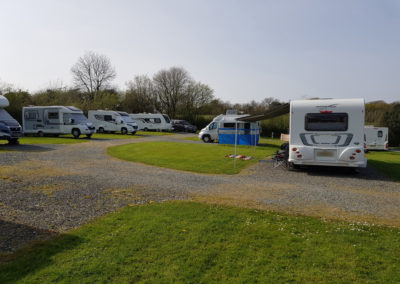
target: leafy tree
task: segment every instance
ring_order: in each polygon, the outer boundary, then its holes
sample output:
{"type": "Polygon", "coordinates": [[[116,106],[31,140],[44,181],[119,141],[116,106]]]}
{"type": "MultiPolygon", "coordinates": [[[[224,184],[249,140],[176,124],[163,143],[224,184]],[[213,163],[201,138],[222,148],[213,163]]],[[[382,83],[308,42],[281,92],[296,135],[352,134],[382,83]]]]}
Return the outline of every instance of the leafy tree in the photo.
{"type": "Polygon", "coordinates": [[[8,100],[10,104],[6,109],[10,114],[12,116],[21,124],[22,122],[22,108],[31,104],[31,97],[29,93],[28,92],[19,90],[20,91],[12,91],[4,94],[4,95],[8,100]]]}
{"type": "Polygon", "coordinates": [[[386,125],[388,126],[389,130],[389,140],[390,146],[400,146],[400,103],[398,103],[393,106],[392,110],[386,113],[385,116],[386,125]]]}

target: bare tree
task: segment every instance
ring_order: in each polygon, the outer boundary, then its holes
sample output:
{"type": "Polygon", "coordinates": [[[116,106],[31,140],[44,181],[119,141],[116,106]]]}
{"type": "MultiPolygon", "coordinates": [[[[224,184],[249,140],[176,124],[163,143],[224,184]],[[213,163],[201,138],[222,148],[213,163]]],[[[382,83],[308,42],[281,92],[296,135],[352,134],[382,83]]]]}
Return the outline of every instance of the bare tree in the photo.
{"type": "Polygon", "coordinates": [[[109,58],[104,55],[98,54],[94,52],[90,51],[85,53],[71,69],[73,75],[73,79],[76,86],[87,93],[86,100],[93,100],[95,93],[108,87],[111,81],[116,77],[116,73],[110,62],[109,58]]]}
{"type": "Polygon", "coordinates": [[[151,79],[145,75],[140,76],[135,76],[133,80],[127,82],[127,88],[126,95],[123,103],[123,107],[126,111],[135,113],[140,112],[152,112],[157,110],[160,108],[156,93],[154,91],[154,87],[153,83],[151,79]]]}
{"type": "Polygon", "coordinates": [[[190,82],[186,87],[184,96],[183,96],[179,105],[181,114],[185,114],[186,117],[193,117],[197,115],[200,108],[207,104],[209,104],[213,98],[213,91],[208,85],[197,82],[190,82]]]}
{"type": "Polygon", "coordinates": [[[153,79],[155,90],[161,105],[163,111],[167,112],[169,116],[174,117],[177,111],[178,104],[182,98],[185,94],[186,88],[188,84],[192,81],[188,73],[185,69],[178,67],[172,67],[167,70],[162,70],[154,75],[153,79]]]}

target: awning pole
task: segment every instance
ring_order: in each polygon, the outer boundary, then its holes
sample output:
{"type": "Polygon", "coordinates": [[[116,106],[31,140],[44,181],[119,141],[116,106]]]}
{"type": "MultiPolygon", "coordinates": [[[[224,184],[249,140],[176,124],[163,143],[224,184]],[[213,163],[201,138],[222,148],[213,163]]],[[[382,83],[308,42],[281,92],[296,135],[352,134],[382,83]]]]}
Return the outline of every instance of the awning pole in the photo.
{"type": "Polygon", "coordinates": [[[234,164],[234,168],[236,168],[236,163],[237,147],[237,130],[238,132],[237,124],[237,120],[235,123],[235,151],[234,164]]]}

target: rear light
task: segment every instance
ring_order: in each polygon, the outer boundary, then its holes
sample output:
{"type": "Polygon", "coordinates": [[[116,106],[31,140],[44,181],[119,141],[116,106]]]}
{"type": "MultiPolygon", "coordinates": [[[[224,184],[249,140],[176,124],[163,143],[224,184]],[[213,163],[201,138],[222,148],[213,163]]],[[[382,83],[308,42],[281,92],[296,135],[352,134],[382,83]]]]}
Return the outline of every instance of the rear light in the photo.
{"type": "Polygon", "coordinates": [[[295,148],[292,148],[292,151],[297,151],[297,148],[293,147],[295,148]]]}
{"type": "Polygon", "coordinates": [[[357,154],[355,153],[351,154],[354,156],[357,154]]]}
{"type": "Polygon", "coordinates": [[[388,148],[388,143],[386,143],[385,148],[388,149],[389,147],[388,148]]]}
{"type": "Polygon", "coordinates": [[[350,160],[354,160],[356,158],[354,156],[350,156],[350,160]]]}
{"type": "Polygon", "coordinates": [[[320,111],[320,113],[332,113],[332,111],[331,111],[325,110],[327,111],[320,111]]]}
{"type": "Polygon", "coordinates": [[[301,153],[300,155],[297,155],[297,158],[302,158],[302,157],[301,153]]]}
{"type": "Polygon", "coordinates": [[[364,149],[368,148],[367,147],[365,142],[364,145],[364,149]]]}
{"type": "Polygon", "coordinates": [[[296,151],[296,154],[299,154],[300,152],[301,151],[296,151]]]}
{"type": "Polygon", "coordinates": [[[361,151],[362,150],[358,149],[357,148],[356,153],[361,153],[361,151]]]}

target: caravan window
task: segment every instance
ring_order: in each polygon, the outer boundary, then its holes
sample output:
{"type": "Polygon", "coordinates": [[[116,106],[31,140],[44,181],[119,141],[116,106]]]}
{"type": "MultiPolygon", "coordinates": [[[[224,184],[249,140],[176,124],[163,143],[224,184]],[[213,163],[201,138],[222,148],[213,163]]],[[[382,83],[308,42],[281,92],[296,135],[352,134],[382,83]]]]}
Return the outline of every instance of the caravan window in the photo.
{"type": "Polygon", "coordinates": [[[104,116],[102,115],[94,115],[94,116],[96,120],[100,120],[100,121],[104,120],[104,116]]]}
{"type": "Polygon", "coordinates": [[[37,112],[35,111],[27,111],[29,112],[25,112],[25,119],[30,120],[36,120],[37,118],[37,112]]]}
{"type": "Polygon", "coordinates": [[[383,137],[383,131],[379,130],[377,134],[378,137],[381,138],[383,137]]]}
{"type": "Polygon", "coordinates": [[[305,117],[305,130],[310,131],[346,131],[348,128],[348,113],[308,113],[305,117]]]}
{"type": "Polygon", "coordinates": [[[113,115],[104,115],[104,121],[113,121],[112,116],[113,115]]]}
{"type": "Polygon", "coordinates": [[[154,118],[154,123],[161,123],[161,119],[159,118],[154,118]]]}
{"type": "Polygon", "coordinates": [[[235,128],[235,123],[224,123],[224,128],[235,128]]]}
{"type": "Polygon", "coordinates": [[[57,112],[48,112],[48,119],[58,119],[59,117],[59,113],[57,112]]]}

